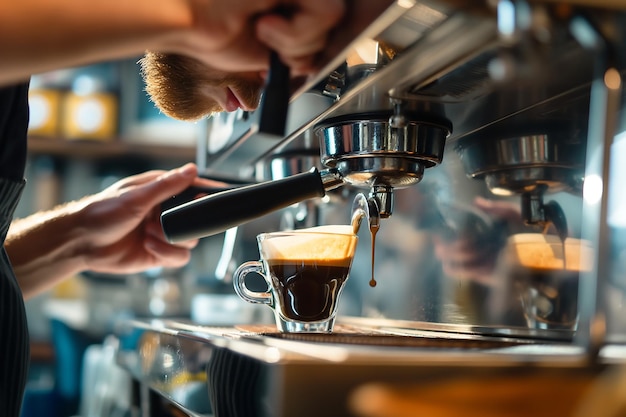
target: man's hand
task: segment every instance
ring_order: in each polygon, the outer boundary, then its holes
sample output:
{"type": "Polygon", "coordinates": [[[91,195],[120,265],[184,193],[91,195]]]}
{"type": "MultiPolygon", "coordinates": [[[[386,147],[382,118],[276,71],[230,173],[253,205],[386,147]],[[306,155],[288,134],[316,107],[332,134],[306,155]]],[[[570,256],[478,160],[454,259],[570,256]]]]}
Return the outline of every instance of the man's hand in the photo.
{"type": "Polygon", "coordinates": [[[13,222],[6,240],[6,247],[24,296],[28,298],[48,289],[60,281],[86,270],[111,274],[130,274],[159,266],[170,267],[181,267],[189,261],[192,248],[198,244],[196,240],[175,244],[167,242],[160,225],[161,203],[192,185],[200,186],[204,189],[212,187],[224,187],[222,183],[197,178],[197,167],[193,164],[188,164],[180,168],[169,171],[151,171],[125,178],[99,193],[60,206],[49,211],[36,213],[26,218],[13,222]]]}
{"type": "Polygon", "coordinates": [[[188,45],[190,54],[213,68],[235,72],[262,71],[268,68],[270,49],[277,51],[282,61],[290,66],[294,75],[305,74],[313,69],[315,55],[323,50],[327,42],[329,32],[340,21],[345,11],[344,0],[295,0],[288,2],[276,0],[217,0],[213,1],[195,0],[196,10],[194,14],[198,34],[197,41],[188,45]]]}
{"type": "Polygon", "coordinates": [[[87,203],[81,211],[80,221],[85,231],[85,263],[88,270],[105,273],[133,273],[157,266],[178,267],[185,265],[190,260],[190,250],[197,245],[197,240],[173,244],[167,242],[160,225],[161,203],[199,181],[203,181],[205,186],[218,186],[222,183],[198,179],[196,165],[188,164],[178,169],[169,171],[150,171],[123,179],[101,192],[86,199],[87,203]]]}

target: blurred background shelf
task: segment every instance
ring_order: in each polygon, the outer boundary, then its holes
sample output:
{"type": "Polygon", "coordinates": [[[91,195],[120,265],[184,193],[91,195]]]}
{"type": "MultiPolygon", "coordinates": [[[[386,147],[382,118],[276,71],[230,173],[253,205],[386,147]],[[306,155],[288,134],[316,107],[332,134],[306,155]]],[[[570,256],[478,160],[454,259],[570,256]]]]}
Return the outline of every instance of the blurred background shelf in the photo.
{"type": "Polygon", "coordinates": [[[164,159],[182,162],[194,162],[196,155],[195,146],[182,146],[155,144],[130,143],[117,140],[108,141],[78,140],[68,140],[60,138],[54,138],[31,135],[28,140],[30,155],[45,155],[72,158],[105,159],[119,157],[123,158],[132,157],[143,157],[151,159],[164,159]]]}

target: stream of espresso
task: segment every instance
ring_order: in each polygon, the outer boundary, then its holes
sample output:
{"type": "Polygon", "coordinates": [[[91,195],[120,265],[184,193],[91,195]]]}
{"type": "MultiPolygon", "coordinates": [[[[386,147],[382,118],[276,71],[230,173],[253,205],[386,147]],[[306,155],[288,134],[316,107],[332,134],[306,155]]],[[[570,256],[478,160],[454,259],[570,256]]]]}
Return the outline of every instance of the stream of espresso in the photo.
{"type": "MultiPolygon", "coordinates": [[[[380,224],[370,224],[369,227],[371,238],[371,278],[369,282],[370,287],[375,287],[377,284],[374,273],[375,265],[375,256],[376,236],[380,227],[380,224]]],[[[362,219],[367,217],[367,214],[362,210],[357,210],[353,215],[351,222],[352,227],[355,234],[357,234],[359,230],[361,223],[362,219]]]]}
{"type": "Polygon", "coordinates": [[[375,248],[376,236],[379,229],[379,226],[370,226],[371,242],[371,279],[369,282],[370,287],[375,287],[377,284],[374,274],[375,260],[375,248]]]}

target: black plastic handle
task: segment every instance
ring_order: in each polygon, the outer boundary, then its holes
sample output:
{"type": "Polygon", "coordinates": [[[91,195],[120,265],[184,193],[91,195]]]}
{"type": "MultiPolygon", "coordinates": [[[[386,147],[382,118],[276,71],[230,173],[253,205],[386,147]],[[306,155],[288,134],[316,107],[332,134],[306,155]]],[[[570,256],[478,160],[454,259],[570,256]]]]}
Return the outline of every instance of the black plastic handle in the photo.
{"type": "Polygon", "coordinates": [[[245,185],[252,185],[251,181],[233,177],[228,177],[213,173],[209,174],[202,173],[197,177],[225,183],[227,184],[223,187],[192,186],[162,202],[160,207],[162,212],[203,196],[228,190],[245,185]]]}
{"type": "Polygon", "coordinates": [[[266,83],[259,108],[260,113],[259,120],[258,133],[274,136],[278,139],[284,138],[285,134],[286,124],[290,95],[290,69],[280,59],[278,55],[275,51],[271,51],[270,56],[270,68],[267,76],[266,83]]]}
{"type": "Polygon", "coordinates": [[[220,188],[212,188],[206,187],[191,186],[186,189],[182,192],[169,198],[169,199],[162,202],[160,207],[162,212],[167,210],[198,198],[202,196],[213,194],[224,191],[232,189],[234,187],[220,188]]]}
{"type": "Polygon", "coordinates": [[[197,239],[223,232],[230,228],[250,221],[262,216],[304,200],[325,196],[325,191],[320,174],[317,169],[313,168],[309,172],[297,174],[278,180],[265,182],[224,191],[196,199],[165,211],[161,215],[161,222],[165,236],[172,243],[193,239],[197,239]]]}

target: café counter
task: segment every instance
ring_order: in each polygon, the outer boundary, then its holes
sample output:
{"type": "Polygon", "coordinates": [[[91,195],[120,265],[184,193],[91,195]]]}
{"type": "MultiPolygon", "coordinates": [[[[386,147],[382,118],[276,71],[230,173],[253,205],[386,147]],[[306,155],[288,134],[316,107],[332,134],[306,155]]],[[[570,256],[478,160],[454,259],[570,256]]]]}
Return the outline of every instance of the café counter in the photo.
{"type": "Polygon", "coordinates": [[[242,416],[277,417],[340,416],[371,417],[427,415],[442,416],[517,416],[617,416],[626,409],[626,349],[622,346],[605,346],[593,361],[583,349],[573,344],[568,335],[527,334],[513,330],[485,332],[485,328],[410,322],[392,322],[355,318],[341,318],[333,334],[279,334],[273,326],[255,325],[224,327],[201,325],[181,320],[125,320],[117,324],[115,361],[132,379],[132,408],[139,416],[242,416]]]}

